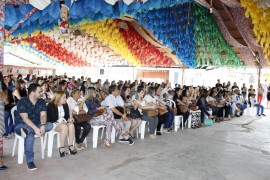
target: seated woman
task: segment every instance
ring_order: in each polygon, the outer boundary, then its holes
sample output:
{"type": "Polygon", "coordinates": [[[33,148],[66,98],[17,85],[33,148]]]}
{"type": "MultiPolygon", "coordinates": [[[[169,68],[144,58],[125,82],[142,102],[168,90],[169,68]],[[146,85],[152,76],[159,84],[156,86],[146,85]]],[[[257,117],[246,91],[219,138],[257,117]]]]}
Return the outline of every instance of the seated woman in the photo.
{"type": "MultiPolygon", "coordinates": [[[[70,117],[74,117],[72,116],[75,115],[88,112],[88,109],[86,105],[85,104],[86,99],[88,98],[86,94],[83,99],[81,98],[80,97],[80,90],[78,89],[74,89],[71,93],[71,98],[70,96],[67,100],[68,108],[69,106],[70,117]]],[[[91,129],[91,128],[90,124],[86,121],[82,121],[84,122],[74,123],[75,129],[75,137],[77,150],[80,150],[78,151],[85,149],[85,148],[83,145],[83,143],[85,139],[89,133],[91,129]],[[83,131],[82,133],[82,135],[81,136],[81,131],[83,131]],[[81,129],[83,128],[83,130],[81,129]]]]}
{"type": "Polygon", "coordinates": [[[163,97],[161,101],[159,102],[161,103],[165,105],[166,105],[167,112],[166,115],[166,119],[164,125],[164,129],[167,130],[163,132],[167,133],[170,133],[172,130],[172,128],[174,120],[174,112],[173,108],[174,102],[169,102],[171,101],[167,95],[167,93],[164,93],[162,97],[163,97]]]}
{"type": "MultiPolygon", "coordinates": [[[[217,116],[219,109],[217,106],[216,98],[217,94],[216,90],[214,90],[212,89],[208,97],[206,98],[208,105],[212,110],[212,114],[213,116],[217,116]]],[[[216,118],[216,122],[220,122],[220,118],[216,118]]]]}
{"type": "Polygon", "coordinates": [[[110,84],[106,82],[103,84],[102,91],[99,92],[100,96],[100,98],[99,96],[101,103],[104,99],[105,101],[105,99],[109,94],[109,88],[110,84]]]}
{"type": "Polygon", "coordinates": [[[48,104],[47,109],[47,116],[48,122],[52,122],[54,125],[54,131],[59,132],[60,134],[60,146],[59,151],[60,157],[64,157],[68,154],[65,150],[64,144],[67,137],[69,138],[69,148],[70,154],[75,155],[77,152],[75,148],[74,148],[72,144],[73,144],[75,132],[74,127],[73,120],[70,116],[68,104],[66,102],[66,95],[64,91],[59,91],[55,92],[54,96],[51,102],[48,104]]]}
{"type": "Polygon", "coordinates": [[[224,120],[227,121],[225,120],[229,120],[232,119],[228,116],[233,114],[231,114],[231,104],[232,104],[230,95],[230,91],[224,91],[223,97],[224,101],[222,102],[224,102],[224,106],[223,108],[225,111],[224,120]]]}
{"type": "Polygon", "coordinates": [[[25,87],[25,82],[21,79],[20,78],[17,82],[16,88],[15,89],[13,93],[14,98],[16,105],[18,101],[23,97],[27,96],[27,91],[25,87]]]}
{"type": "Polygon", "coordinates": [[[203,126],[203,124],[201,120],[201,113],[197,111],[196,98],[197,93],[195,91],[192,86],[186,86],[184,90],[182,92],[182,102],[183,102],[188,105],[189,109],[189,113],[191,117],[191,126],[193,129],[198,128],[202,126],[203,126]]]}
{"type": "Polygon", "coordinates": [[[211,118],[212,120],[213,116],[208,113],[209,106],[206,99],[208,96],[208,91],[206,89],[202,89],[201,92],[201,94],[197,102],[197,105],[201,111],[201,123],[204,123],[204,118],[206,114],[209,118],[211,118]]]}
{"type": "Polygon", "coordinates": [[[94,87],[89,87],[87,91],[86,89],[86,95],[88,98],[85,102],[86,105],[88,109],[88,114],[92,115],[95,117],[91,118],[90,123],[92,126],[99,126],[103,125],[106,126],[106,137],[104,141],[105,146],[108,148],[112,147],[110,141],[111,139],[112,127],[114,127],[116,131],[120,131],[121,135],[123,136],[127,136],[128,134],[128,132],[124,131],[117,125],[115,120],[114,119],[112,114],[110,114],[106,113],[106,107],[102,106],[99,100],[96,96],[97,93],[94,87]]]}
{"type": "MultiPolygon", "coordinates": [[[[122,87],[121,89],[120,96],[119,94],[116,98],[117,104],[118,105],[122,107],[124,107],[124,111],[127,115],[128,113],[128,108],[131,108],[130,98],[129,94],[130,90],[129,87],[122,87]]],[[[139,118],[132,118],[131,121],[131,125],[129,129],[129,133],[132,138],[134,137],[134,131],[139,127],[141,123],[141,119],[139,118]]]]}
{"type": "Polygon", "coordinates": [[[51,101],[51,100],[53,96],[53,92],[51,90],[49,85],[47,81],[45,81],[41,84],[42,92],[43,90],[42,99],[43,99],[47,102],[51,101]]]}
{"type": "Polygon", "coordinates": [[[183,124],[185,125],[186,122],[188,118],[190,113],[189,114],[188,107],[188,103],[184,101],[183,100],[182,92],[184,92],[179,88],[175,88],[175,93],[173,97],[173,100],[176,104],[177,111],[177,115],[182,115],[183,117],[183,124]]]}
{"type": "MultiPolygon", "coordinates": [[[[156,90],[153,86],[149,87],[147,95],[145,95],[144,100],[148,103],[146,104],[150,106],[154,106],[160,111],[158,112],[163,112],[158,114],[158,123],[156,135],[161,135],[161,132],[160,132],[162,124],[164,124],[166,120],[167,116],[167,107],[161,103],[158,97],[158,96],[154,95],[156,94],[156,90]]],[[[170,129],[169,131],[165,131],[169,133],[170,133],[170,129]]],[[[157,85],[157,88],[159,88],[159,85],[157,85]]]]}
{"type": "Polygon", "coordinates": [[[140,112],[142,116],[142,119],[149,122],[149,128],[150,138],[154,138],[156,137],[154,133],[157,128],[158,124],[158,120],[159,122],[157,115],[152,116],[148,116],[147,111],[148,110],[155,110],[155,106],[151,105],[148,105],[146,101],[145,101],[143,97],[144,97],[144,90],[142,89],[138,89],[136,94],[135,97],[135,98],[132,102],[133,105],[135,110],[138,109],[140,112]]]}
{"type": "Polygon", "coordinates": [[[217,119],[218,117],[220,121],[227,120],[228,120],[228,115],[230,110],[230,106],[226,106],[226,99],[224,97],[225,91],[224,93],[221,89],[218,93],[217,97],[216,95],[216,100],[217,104],[216,105],[218,108],[219,109],[217,115],[217,119]],[[223,110],[225,110],[225,115],[223,119],[223,116],[223,110]]]}

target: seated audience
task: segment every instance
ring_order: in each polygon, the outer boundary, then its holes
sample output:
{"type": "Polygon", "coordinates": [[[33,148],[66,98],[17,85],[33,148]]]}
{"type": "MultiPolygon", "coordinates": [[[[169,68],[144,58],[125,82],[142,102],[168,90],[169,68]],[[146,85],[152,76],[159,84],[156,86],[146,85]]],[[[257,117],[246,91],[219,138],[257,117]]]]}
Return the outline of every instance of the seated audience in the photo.
{"type": "Polygon", "coordinates": [[[99,126],[103,125],[106,126],[106,137],[104,141],[105,146],[108,148],[112,147],[111,142],[111,138],[112,128],[114,127],[116,131],[119,131],[121,137],[124,137],[128,135],[128,132],[121,129],[120,127],[116,122],[113,117],[113,115],[111,112],[110,114],[106,112],[106,108],[105,106],[101,106],[101,104],[99,100],[96,96],[97,93],[94,87],[89,87],[87,91],[86,89],[86,95],[88,98],[85,102],[86,105],[88,109],[88,114],[92,115],[93,116],[90,120],[91,127],[92,126],[99,126]]]}
{"type": "MultiPolygon", "coordinates": [[[[86,95],[85,94],[84,98],[80,98],[80,90],[76,89],[72,89],[74,90],[71,93],[71,98],[70,96],[67,100],[67,102],[69,109],[70,117],[73,117],[74,115],[83,114],[88,112],[88,109],[85,103],[86,99],[88,99],[88,96],[86,95]]],[[[88,121],[76,122],[74,123],[75,129],[75,138],[76,142],[77,150],[82,150],[86,148],[83,145],[83,143],[85,139],[89,133],[91,129],[91,127],[89,123],[90,119],[88,121]]]]}
{"type": "MultiPolygon", "coordinates": [[[[127,114],[130,114],[130,110],[131,106],[129,93],[130,91],[129,87],[122,87],[121,89],[121,93],[116,98],[117,105],[118,105],[124,108],[124,112],[127,114]]],[[[139,118],[132,118],[131,120],[131,124],[129,129],[129,133],[132,138],[134,137],[134,131],[139,127],[141,123],[141,119],[139,118]]]]}
{"type": "Polygon", "coordinates": [[[73,118],[70,117],[69,108],[67,102],[66,95],[64,91],[56,91],[52,100],[48,105],[47,107],[47,111],[48,121],[52,123],[53,123],[53,130],[60,133],[60,144],[59,151],[60,157],[64,157],[68,154],[65,150],[65,142],[66,138],[69,138],[69,146],[68,144],[69,150],[71,155],[75,155],[77,152],[73,145],[74,138],[75,134],[75,131],[73,122],[73,118]]]}
{"type": "Polygon", "coordinates": [[[149,112],[149,115],[148,112],[151,111],[152,112],[156,110],[156,106],[154,105],[149,105],[145,100],[143,97],[144,97],[144,90],[139,88],[136,93],[135,98],[132,102],[135,110],[138,109],[142,116],[142,119],[149,122],[149,128],[150,138],[155,138],[155,132],[157,128],[158,124],[158,119],[157,114],[154,114],[154,112],[151,116],[149,112]]]}
{"type": "Polygon", "coordinates": [[[51,90],[49,85],[47,81],[45,81],[41,84],[42,92],[43,90],[42,99],[43,99],[47,102],[51,101],[51,100],[53,96],[53,92],[51,90]]]}
{"type": "Polygon", "coordinates": [[[17,110],[15,113],[15,132],[24,138],[24,151],[26,156],[26,160],[29,170],[33,170],[37,169],[34,163],[34,154],[33,149],[34,147],[35,135],[40,136],[44,136],[45,132],[50,131],[53,127],[52,123],[47,122],[46,104],[44,100],[40,98],[42,94],[42,90],[39,84],[31,84],[28,88],[28,96],[22,98],[18,101],[17,106],[17,110]]]}
{"type": "Polygon", "coordinates": [[[26,97],[27,95],[27,91],[25,87],[25,82],[22,80],[18,80],[17,83],[16,87],[13,93],[14,98],[16,105],[17,103],[22,97],[26,97]]]}
{"type": "MultiPolygon", "coordinates": [[[[127,116],[128,115],[124,112],[121,112],[120,108],[118,108],[118,106],[116,98],[119,94],[119,90],[117,86],[115,85],[111,85],[109,88],[109,96],[106,97],[104,101],[104,103],[107,107],[108,105],[107,112],[114,115],[119,117],[116,119],[116,121],[122,129],[128,132],[130,128],[131,122],[127,116]]],[[[128,143],[131,145],[135,144],[129,136],[124,136],[124,138],[121,134],[119,137],[119,142],[128,143]]]]}

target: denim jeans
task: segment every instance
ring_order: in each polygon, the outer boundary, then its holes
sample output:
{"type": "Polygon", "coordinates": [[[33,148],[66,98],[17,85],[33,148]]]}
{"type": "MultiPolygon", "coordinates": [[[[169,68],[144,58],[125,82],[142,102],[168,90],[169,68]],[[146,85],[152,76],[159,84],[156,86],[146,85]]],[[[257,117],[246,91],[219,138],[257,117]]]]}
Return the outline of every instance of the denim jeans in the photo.
{"type": "Polygon", "coordinates": [[[83,143],[85,138],[86,138],[89,133],[91,129],[91,125],[87,122],[83,122],[79,123],[76,123],[74,124],[75,128],[75,135],[76,143],[78,144],[83,143]],[[81,131],[83,131],[82,135],[81,136],[81,131]],[[83,127],[83,130],[80,128],[83,127]]]}
{"type": "Polygon", "coordinates": [[[2,135],[4,136],[8,136],[9,133],[13,133],[14,132],[14,128],[13,121],[11,114],[11,110],[5,110],[4,113],[5,130],[5,133],[2,135]]]}
{"type": "MultiPolygon", "coordinates": [[[[16,125],[15,129],[15,133],[19,135],[21,135],[21,128],[23,128],[27,130],[27,136],[25,137],[24,146],[26,158],[26,162],[33,162],[34,160],[34,154],[33,149],[34,147],[35,133],[33,129],[27,125],[23,123],[19,123],[21,124],[16,125]]],[[[53,124],[51,122],[47,122],[46,126],[45,127],[45,132],[51,131],[50,130],[53,128],[53,124]]],[[[36,127],[40,128],[40,124],[36,127]]]]}
{"type": "Polygon", "coordinates": [[[173,126],[174,118],[174,113],[171,111],[167,111],[169,112],[165,114],[167,114],[167,119],[164,124],[164,128],[171,128],[173,126]]]}
{"type": "Polygon", "coordinates": [[[257,115],[263,114],[264,112],[264,107],[263,106],[259,104],[255,104],[254,106],[257,107],[257,115]],[[261,109],[261,114],[260,112],[261,109]]]}

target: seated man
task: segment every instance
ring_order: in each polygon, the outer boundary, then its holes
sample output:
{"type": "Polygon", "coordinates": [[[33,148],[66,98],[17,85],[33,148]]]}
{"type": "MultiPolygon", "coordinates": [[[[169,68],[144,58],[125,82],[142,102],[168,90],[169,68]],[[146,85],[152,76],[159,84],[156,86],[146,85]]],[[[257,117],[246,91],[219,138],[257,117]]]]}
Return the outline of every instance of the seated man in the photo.
{"type": "Polygon", "coordinates": [[[256,95],[255,94],[251,94],[250,98],[249,98],[251,105],[251,107],[257,107],[257,116],[262,116],[260,115],[265,116],[264,111],[264,106],[260,105],[262,104],[257,103],[256,99],[256,95]],[[261,114],[260,112],[261,109],[261,114]]]}
{"type": "MultiPolygon", "coordinates": [[[[117,123],[121,128],[123,130],[129,132],[130,127],[131,125],[131,121],[128,119],[127,114],[126,114],[122,112],[116,108],[117,106],[117,102],[116,98],[119,94],[119,89],[115,86],[117,85],[111,85],[109,88],[109,96],[106,97],[104,101],[104,105],[107,106],[108,106],[107,111],[107,112],[111,114],[115,114],[122,118],[116,119],[115,119],[117,123]]],[[[133,145],[134,143],[130,137],[128,136],[123,137],[121,134],[119,137],[119,142],[130,143],[128,144],[133,145]]]]}
{"type": "Polygon", "coordinates": [[[17,112],[15,112],[15,130],[16,134],[21,135],[25,140],[24,145],[27,164],[29,170],[33,170],[37,169],[34,163],[34,154],[33,150],[35,135],[42,136],[53,128],[53,124],[49,122],[47,123],[46,103],[42,98],[41,100],[42,90],[39,84],[30,84],[28,91],[28,96],[24,97],[18,101],[17,106],[17,112]]]}

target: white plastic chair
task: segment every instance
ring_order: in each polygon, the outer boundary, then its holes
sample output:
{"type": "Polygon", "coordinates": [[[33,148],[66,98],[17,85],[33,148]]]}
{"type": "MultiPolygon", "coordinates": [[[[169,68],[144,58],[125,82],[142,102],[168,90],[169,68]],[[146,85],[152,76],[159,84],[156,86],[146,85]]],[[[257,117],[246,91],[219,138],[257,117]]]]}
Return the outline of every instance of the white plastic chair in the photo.
{"type": "Polygon", "coordinates": [[[175,116],[174,119],[174,130],[177,131],[180,127],[180,122],[182,125],[182,131],[184,126],[183,127],[184,123],[183,125],[183,116],[181,115],[177,115],[179,116],[175,116]]]}
{"type": "MultiPolygon", "coordinates": [[[[101,128],[103,128],[102,132],[101,139],[103,138],[104,128],[107,126],[102,125],[100,126],[91,126],[92,129],[93,127],[93,148],[97,148],[98,135],[100,127],[101,128]]],[[[111,139],[111,143],[114,143],[115,141],[116,131],[115,133],[115,129],[113,126],[112,130],[111,139]]]]}
{"type": "Polygon", "coordinates": [[[257,107],[253,106],[249,107],[248,105],[248,109],[245,110],[249,113],[250,116],[256,116],[257,111],[257,107]]]}
{"type": "Polygon", "coordinates": [[[136,134],[138,139],[139,135],[138,136],[139,132],[141,135],[141,139],[144,139],[145,134],[145,130],[146,124],[148,121],[146,121],[142,120],[140,125],[139,128],[136,129],[136,134]]]}
{"type": "Polygon", "coordinates": [[[47,157],[52,157],[52,151],[53,147],[54,135],[57,135],[57,148],[61,147],[60,146],[60,133],[57,132],[53,130],[51,130],[51,131],[46,134],[48,135],[45,135],[44,146],[45,147],[47,139],[48,137],[48,146],[47,153],[47,157]]]}
{"type": "MultiPolygon", "coordinates": [[[[44,143],[44,147],[46,147],[47,137],[48,139],[48,144],[47,157],[52,157],[52,152],[54,141],[53,143],[54,139],[54,136],[57,135],[57,148],[61,147],[60,146],[60,133],[53,130],[52,130],[45,135],[44,143]]],[[[87,139],[86,137],[83,143],[85,144],[85,147],[87,147],[87,139]]],[[[75,139],[73,142],[73,145],[75,145],[75,139]]],[[[68,141],[68,145],[69,143],[69,139],[67,139],[68,141]]]]}
{"type": "MultiPolygon", "coordinates": [[[[17,143],[18,140],[18,164],[22,164],[23,163],[24,151],[24,138],[23,138],[15,133],[15,138],[13,148],[12,155],[13,157],[15,155],[15,151],[17,143]]],[[[44,159],[44,152],[45,148],[44,145],[44,141],[43,136],[40,137],[35,135],[35,138],[38,138],[39,137],[41,141],[41,149],[42,159],[44,159]]],[[[17,106],[14,106],[11,110],[12,120],[13,118],[13,123],[15,122],[14,113],[17,109],[17,106]]],[[[46,137],[46,132],[45,135],[46,137]]]]}

